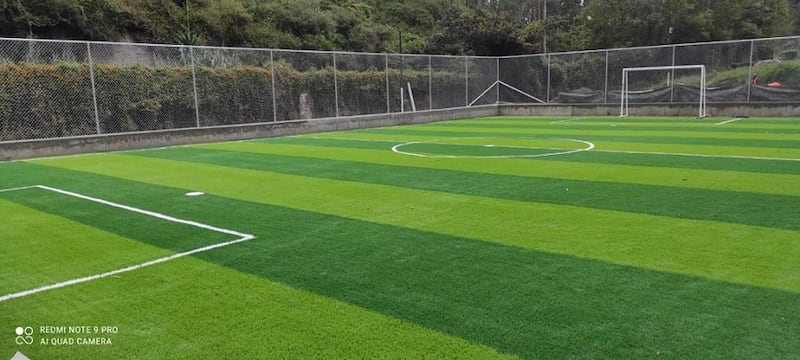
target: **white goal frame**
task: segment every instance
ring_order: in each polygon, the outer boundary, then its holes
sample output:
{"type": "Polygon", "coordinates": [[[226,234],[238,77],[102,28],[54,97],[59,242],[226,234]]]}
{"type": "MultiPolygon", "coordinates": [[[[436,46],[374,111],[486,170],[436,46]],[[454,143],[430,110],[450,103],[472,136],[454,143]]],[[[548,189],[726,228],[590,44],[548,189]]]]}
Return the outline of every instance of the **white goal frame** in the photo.
{"type": "Polygon", "coordinates": [[[706,69],[705,65],[678,65],[676,66],[661,66],[641,67],[623,68],[622,73],[622,89],[621,94],[620,117],[625,117],[629,115],[629,84],[628,77],[631,72],[637,72],[661,70],[673,70],[692,69],[700,69],[700,93],[698,118],[704,118],[706,115],[706,69]]]}

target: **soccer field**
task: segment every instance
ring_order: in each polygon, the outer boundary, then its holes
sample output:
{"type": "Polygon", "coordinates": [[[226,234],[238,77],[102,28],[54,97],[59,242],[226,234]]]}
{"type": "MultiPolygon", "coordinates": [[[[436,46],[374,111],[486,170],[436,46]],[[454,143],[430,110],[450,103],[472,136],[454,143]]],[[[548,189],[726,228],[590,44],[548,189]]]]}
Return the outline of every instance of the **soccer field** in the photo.
{"type": "Polygon", "coordinates": [[[0,360],[21,352],[31,358],[538,358],[800,359],[800,119],[795,118],[553,117],[496,117],[426,124],[146,150],[0,163],[0,334],[0,360]]]}

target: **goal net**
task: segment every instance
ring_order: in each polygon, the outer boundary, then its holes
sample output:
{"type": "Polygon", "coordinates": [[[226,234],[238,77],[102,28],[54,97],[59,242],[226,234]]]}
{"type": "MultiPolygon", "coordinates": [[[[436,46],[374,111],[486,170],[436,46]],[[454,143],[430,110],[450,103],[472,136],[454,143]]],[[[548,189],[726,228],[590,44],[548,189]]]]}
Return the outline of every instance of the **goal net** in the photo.
{"type": "Polygon", "coordinates": [[[658,66],[623,68],[622,73],[622,83],[620,113],[620,117],[625,117],[629,115],[629,105],[632,97],[649,102],[665,101],[674,102],[697,101],[698,109],[698,118],[706,117],[706,69],[704,65],[681,65],[679,66],[658,66]],[[652,100],[647,100],[648,94],[652,100]],[[674,101],[677,96],[678,101],[674,101]]]}

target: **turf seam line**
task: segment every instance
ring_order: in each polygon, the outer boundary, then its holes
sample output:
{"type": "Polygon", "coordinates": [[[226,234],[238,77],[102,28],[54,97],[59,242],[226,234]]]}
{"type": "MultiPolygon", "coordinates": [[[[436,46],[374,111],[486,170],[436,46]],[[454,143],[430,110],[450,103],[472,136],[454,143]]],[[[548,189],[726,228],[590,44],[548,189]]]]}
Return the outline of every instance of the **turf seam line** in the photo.
{"type": "Polygon", "coordinates": [[[64,190],[43,185],[30,186],[0,190],[0,193],[5,192],[17,191],[37,188],[113,207],[171,222],[179,223],[211,231],[237,236],[237,239],[221,243],[214,244],[194,249],[134,265],[94,275],[72,279],[19,292],[0,296],[0,302],[23,297],[46,291],[104,278],[166,262],[183,257],[255,239],[254,235],[217,227],[193,221],[176,218],[171,216],[147,210],[137,208],[64,190]]]}

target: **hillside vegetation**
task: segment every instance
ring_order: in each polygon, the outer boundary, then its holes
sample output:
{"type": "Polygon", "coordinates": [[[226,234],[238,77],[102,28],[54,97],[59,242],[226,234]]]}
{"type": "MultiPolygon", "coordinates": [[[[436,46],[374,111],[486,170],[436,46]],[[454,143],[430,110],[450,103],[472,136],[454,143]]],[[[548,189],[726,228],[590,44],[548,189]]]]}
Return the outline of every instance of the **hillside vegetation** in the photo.
{"type": "Polygon", "coordinates": [[[0,36],[12,37],[55,38],[304,49],[386,52],[400,51],[400,31],[402,35],[403,52],[445,54],[500,55],[657,44],[779,36],[799,33],[800,0],[535,0],[504,1],[478,0],[6,0],[0,2],[0,36]]]}

